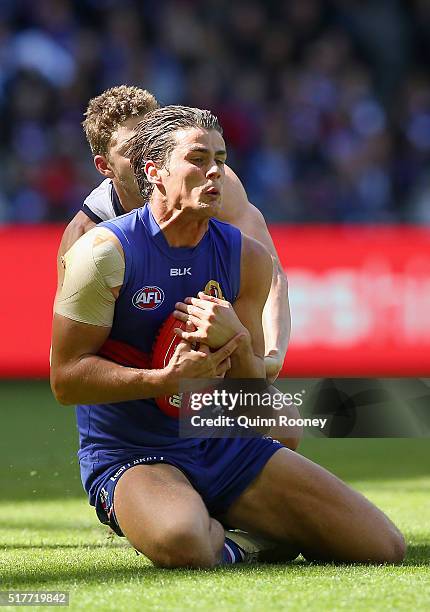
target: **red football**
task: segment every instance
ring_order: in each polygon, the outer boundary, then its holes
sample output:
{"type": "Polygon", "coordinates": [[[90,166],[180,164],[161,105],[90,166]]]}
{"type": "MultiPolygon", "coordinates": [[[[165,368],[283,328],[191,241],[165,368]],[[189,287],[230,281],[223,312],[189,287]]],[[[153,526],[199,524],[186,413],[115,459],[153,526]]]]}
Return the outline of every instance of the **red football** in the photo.
{"type": "MultiPolygon", "coordinates": [[[[185,330],[186,326],[185,322],[180,321],[174,317],[172,312],[162,325],[157,334],[153,347],[151,363],[151,368],[156,369],[161,369],[167,366],[172,357],[175,350],[182,339],[173,332],[176,327],[185,330]]],[[[181,405],[181,394],[177,394],[170,396],[163,396],[154,399],[161,410],[170,417],[179,418],[179,409],[181,405]]]]}

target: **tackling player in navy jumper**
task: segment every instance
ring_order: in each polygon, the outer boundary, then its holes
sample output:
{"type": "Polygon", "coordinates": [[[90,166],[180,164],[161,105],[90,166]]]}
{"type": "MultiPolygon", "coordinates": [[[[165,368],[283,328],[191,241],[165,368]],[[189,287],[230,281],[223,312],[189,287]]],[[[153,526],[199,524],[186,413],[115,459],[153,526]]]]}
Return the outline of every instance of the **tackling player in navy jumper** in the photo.
{"type": "Polygon", "coordinates": [[[225,376],[236,378],[259,378],[264,376],[264,343],[261,315],[271,282],[271,257],[262,245],[234,230],[210,220],[220,202],[224,174],[225,146],[217,120],[209,112],[183,107],[167,107],[152,112],[139,124],[129,146],[130,157],[141,192],[149,196],[150,206],[89,231],[65,255],[65,280],[57,300],[54,317],[51,385],[61,404],[79,403],[78,416],[81,433],[81,466],[84,483],[102,518],[124,533],[132,545],[160,565],[170,567],[212,567],[225,558],[226,544],[223,523],[266,538],[279,547],[278,557],[290,558],[292,550],[302,552],[307,558],[348,561],[397,562],[403,559],[405,548],[403,538],[391,521],[374,505],[325,470],[279,444],[262,438],[244,439],[182,440],[177,437],[176,422],[158,411],[151,398],[178,392],[180,379],[225,376]],[[172,308],[187,315],[195,330],[177,331],[182,340],[167,367],[157,370],[145,369],[145,357],[158,327],[172,308]],[[125,367],[102,357],[106,340],[118,347],[130,343],[141,356],[142,368],[125,367]],[[182,286],[178,290],[170,276],[170,266],[196,269],[194,275],[174,276],[182,286]],[[218,283],[225,300],[198,293],[210,283],[218,283]],[[192,350],[188,341],[202,341],[200,349],[192,350]]]}

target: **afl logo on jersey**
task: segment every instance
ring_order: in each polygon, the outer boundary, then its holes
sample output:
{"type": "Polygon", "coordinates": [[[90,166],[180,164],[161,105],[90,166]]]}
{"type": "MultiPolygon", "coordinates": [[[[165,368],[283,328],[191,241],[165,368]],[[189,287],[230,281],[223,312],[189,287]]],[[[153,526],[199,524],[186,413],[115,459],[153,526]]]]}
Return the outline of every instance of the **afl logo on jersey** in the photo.
{"type": "Polygon", "coordinates": [[[157,308],[163,303],[164,299],[164,291],[160,288],[156,286],[145,286],[137,291],[134,295],[132,301],[133,305],[137,308],[141,310],[152,310],[157,308]]]}

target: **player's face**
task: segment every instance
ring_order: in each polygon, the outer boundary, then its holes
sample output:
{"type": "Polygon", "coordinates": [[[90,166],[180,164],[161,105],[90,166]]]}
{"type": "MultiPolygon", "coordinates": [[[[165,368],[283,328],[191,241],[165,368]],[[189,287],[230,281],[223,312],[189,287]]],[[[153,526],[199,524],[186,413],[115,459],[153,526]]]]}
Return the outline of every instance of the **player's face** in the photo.
{"type": "Polygon", "coordinates": [[[127,204],[139,206],[142,204],[142,199],[128,158],[123,155],[127,147],[127,142],[134,134],[134,129],[138,122],[142,120],[142,116],[137,117],[132,117],[122,123],[112,135],[107,156],[107,160],[114,175],[116,185],[127,198],[127,204]]]}
{"type": "Polygon", "coordinates": [[[175,207],[193,209],[206,212],[210,216],[214,215],[221,206],[226,152],[224,138],[215,130],[207,130],[199,128],[190,128],[182,130],[178,130],[175,134],[176,145],[172,151],[166,167],[161,172],[164,187],[169,208],[175,207]]]}

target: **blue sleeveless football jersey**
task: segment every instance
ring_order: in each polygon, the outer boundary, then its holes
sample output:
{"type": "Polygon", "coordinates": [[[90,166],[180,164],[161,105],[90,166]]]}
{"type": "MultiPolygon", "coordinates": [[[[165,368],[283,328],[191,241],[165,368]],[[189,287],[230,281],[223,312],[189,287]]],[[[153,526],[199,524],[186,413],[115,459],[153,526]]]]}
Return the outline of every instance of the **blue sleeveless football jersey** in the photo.
{"type": "MultiPolygon", "coordinates": [[[[161,325],[174,309],[175,303],[201,291],[234,302],[238,294],[240,285],[241,232],[236,228],[216,220],[210,220],[208,230],[198,245],[192,248],[170,247],[152,214],[151,207],[147,205],[101,225],[111,230],[121,242],[125,257],[125,276],[123,285],[116,303],[113,324],[108,342],[120,355],[119,362],[130,366],[149,367],[149,358],[154,340],[161,325]],[[132,356],[127,364],[127,354],[132,356]]],[[[200,440],[178,439],[178,421],[161,412],[152,398],[108,404],[86,405],[77,406],[77,417],[80,440],[79,457],[88,459],[104,451],[136,450],[140,447],[175,445],[190,448],[200,440]]]]}

